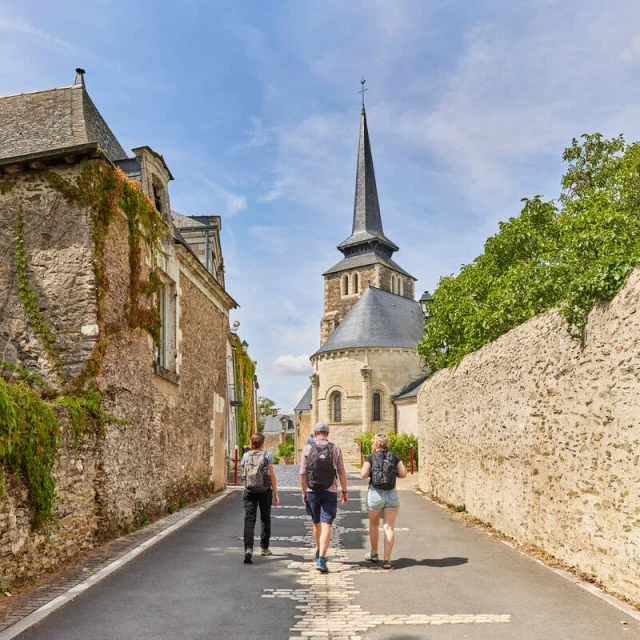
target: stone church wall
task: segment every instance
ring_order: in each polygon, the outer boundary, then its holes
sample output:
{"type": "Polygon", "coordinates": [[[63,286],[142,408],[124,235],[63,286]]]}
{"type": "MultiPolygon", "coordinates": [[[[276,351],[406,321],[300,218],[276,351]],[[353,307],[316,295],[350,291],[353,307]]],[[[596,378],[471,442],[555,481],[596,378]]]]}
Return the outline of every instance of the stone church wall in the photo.
{"type": "Polygon", "coordinates": [[[419,395],[420,488],[451,504],[465,505],[468,512],[521,542],[533,542],[572,566],[596,576],[606,586],[635,600],[640,600],[640,351],[640,268],[633,273],[623,289],[610,303],[598,305],[590,315],[583,346],[569,337],[564,321],[555,310],[537,317],[465,358],[458,366],[441,371],[423,385],[419,395]]]}
{"type": "MultiPolygon", "coordinates": [[[[110,224],[105,250],[105,272],[108,283],[103,304],[107,343],[102,370],[96,382],[102,392],[104,409],[127,422],[106,424],[102,438],[88,433],[79,445],[71,441],[65,420],[59,460],[54,470],[56,489],[54,521],[35,532],[30,525],[30,509],[24,484],[5,467],[0,470],[7,478],[5,496],[0,498],[0,576],[6,582],[31,577],[107,537],[127,531],[144,520],[165,514],[168,509],[223,488],[226,478],[224,437],[226,426],[226,352],[228,318],[207,287],[206,278],[198,278],[197,260],[189,254],[176,256],[173,241],[164,247],[171,260],[179,260],[178,292],[179,382],[155,374],[153,342],[143,329],[127,329],[126,314],[129,292],[129,247],[127,226],[124,216],[115,215],[110,224]]],[[[48,368],[19,302],[12,258],[14,251],[12,240],[16,212],[22,210],[31,279],[42,311],[58,340],[67,378],[80,372],[98,337],[82,329],[96,326],[96,295],[92,264],[91,220],[86,210],[61,200],[46,184],[32,184],[17,176],[15,188],[0,200],[0,357],[46,377],[48,368]]]]}
{"type": "Polygon", "coordinates": [[[414,350],[408,349],[378,348],[380,349],[354,349],[324,354],[318,357],[315,364],[319,379],[318,396],[318,420],[326,422],[331,426],[331,440],[340,445],[349,461],[359,461],[359,450],[353,439],[363,432],[364,413],[362,368],[368,366],[370,370],[368,409],[369,415],[368,429],[377,432],[389,432],[395,428],[395,409],[392,400],[407,384],[417,379],[422,373],[420,359],[414,350]],[[339,391],[342,395],[342,419],[340,423],[334,423],[329,399],[334,391],[339,391]],[[372,421],[373,393],[377,391],[382,394],[381,421],[372,421]]]}

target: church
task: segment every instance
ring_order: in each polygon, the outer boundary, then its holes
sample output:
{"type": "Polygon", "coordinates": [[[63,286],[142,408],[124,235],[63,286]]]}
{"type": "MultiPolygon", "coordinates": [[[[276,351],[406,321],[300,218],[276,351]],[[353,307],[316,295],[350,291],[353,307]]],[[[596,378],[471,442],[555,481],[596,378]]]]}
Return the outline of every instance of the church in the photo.
{"type": "Polygon", "coordinates": [[[337,248],[342,254],[342,259],[324,273],[324,314],[321,322],[320,347],[311,357],[313,369],[310,389],[296,409],[296,415],[310,414],[310,426],[321,420],[330,424],[330,439],[341,447],[347,460],[359,460],[359,450],[353,439],[364,431],[389,432],[401,429],[394,400],[421,382],[425,375],[415,347],[423,335],[424,322],[421,305],[414,298],[414,284],[416,279],[393,260],[393,256],[400,248],[384,235],[365,109],[362,104],[352,232],[337,248]]]}

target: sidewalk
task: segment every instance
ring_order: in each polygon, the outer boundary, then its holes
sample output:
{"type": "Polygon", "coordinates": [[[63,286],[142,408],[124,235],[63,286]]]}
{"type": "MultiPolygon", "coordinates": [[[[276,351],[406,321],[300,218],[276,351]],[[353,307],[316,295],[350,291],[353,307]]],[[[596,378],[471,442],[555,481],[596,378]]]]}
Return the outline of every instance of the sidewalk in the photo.
{"type": "Polygon", "coordinates": [[[394,556],[396,569],[389,571],[363,561],[368,544],[367,520],[363,507],[366,485],[350,470],[350,501],[341,509],[335,523],[329,557],[330,574],[321,576],[314,569],[311,527],[296,489],[296,469],[288,468],[285,483],[293,489],[281,491],[282,506],[273,509],[272,557],[255,559],[253,565],[243,565],[241,494],[234,493],[19,637],[25,640],[120,640],[233,639],[252,640],[328,638],[337,639],[452,640],[612,640],[619,638],[640,640],[640,622],[477,529],[470,528],[427,499],[408,489],[401,489],[394,556]]]}

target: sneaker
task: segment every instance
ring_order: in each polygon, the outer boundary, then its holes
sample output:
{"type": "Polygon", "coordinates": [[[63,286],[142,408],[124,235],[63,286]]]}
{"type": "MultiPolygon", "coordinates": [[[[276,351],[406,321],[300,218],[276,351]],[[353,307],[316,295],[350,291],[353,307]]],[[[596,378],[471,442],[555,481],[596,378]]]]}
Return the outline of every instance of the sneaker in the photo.
{"type": "Polygon", "coordinates": [[[318,560],[320,556],[319,555],[319,550],[317,547],[315,554],[315,558],[316,562],[318,560]]]}
{"type": "Polygon", "coordinates": [[[316,566],[316,569],[321,573],[325,574],[329,572],[326,562],[326,558],[318,558],[316,566]]]}
{"type": "Polygon", "coordinates": [[[379,558],[378,553],[375,553],[371,551],[369,551],[365,556],[365,560],[370,562],[375,563],[379,562],[379,558]]]}
{"type": "Polygon", "coordinates": [[[272,551],[268,548],[261,548],[261,556],[269,556],[273,555],[272,551]]]}
{"type": "Polygon", "coordinates": [[[252,553],[253,553],[251,549],[246,549],[244,555],[244,563],[247,564],[251,564],[252,562],[252,553]]]}

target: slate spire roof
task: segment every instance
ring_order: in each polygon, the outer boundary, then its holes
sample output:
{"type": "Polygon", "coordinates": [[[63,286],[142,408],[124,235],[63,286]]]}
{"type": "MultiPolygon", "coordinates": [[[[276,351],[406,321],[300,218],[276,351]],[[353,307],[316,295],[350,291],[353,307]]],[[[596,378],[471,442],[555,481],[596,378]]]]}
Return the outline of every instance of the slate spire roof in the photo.
{"type": "Polygon", "coordinates": [[[389,257],[399,248],[384,235],[378,198],[370,141],[368,131],[365,108],[363,104],[361,111],[361,119],[357,166],[352,233],[349,237],[337,247],[346,257],[364,249],[370,250],[379,249],[389,257]]]}
{"type": "Polygon", "coordinates": [[[349,311],[343,320],[314,356],[326,352],[351,348],[378,347],[415,348],[422,337],[424,327],[421,306],[417,301],[373,287],[368,287],[349,311]]]}

